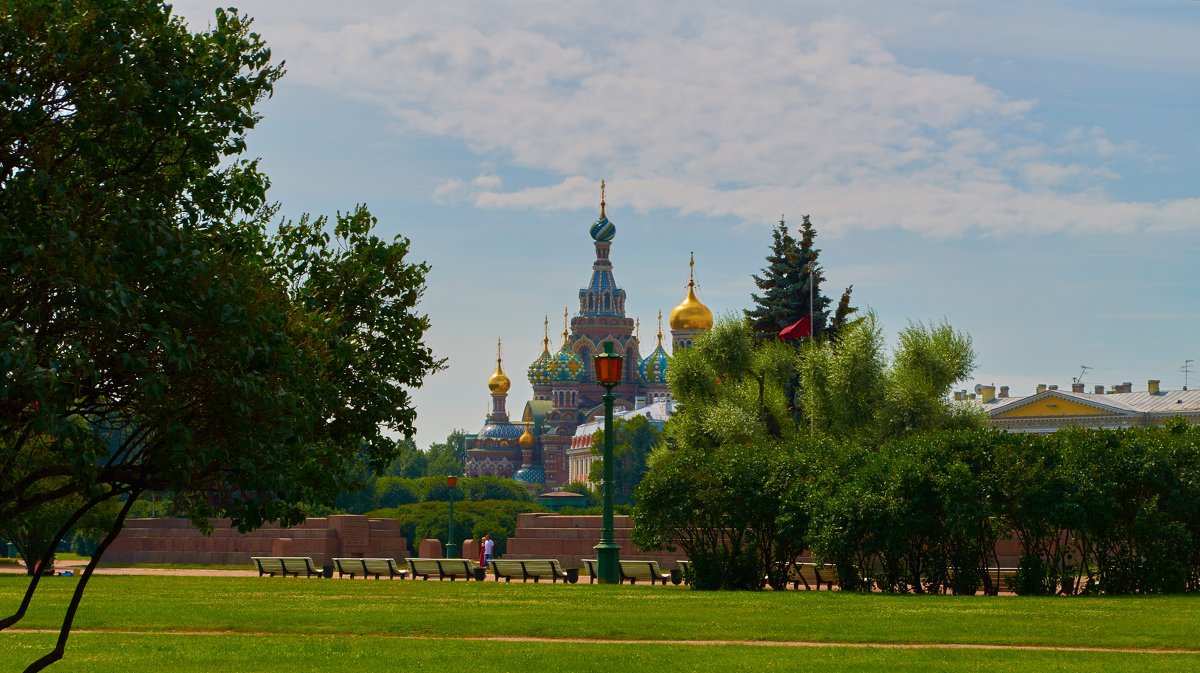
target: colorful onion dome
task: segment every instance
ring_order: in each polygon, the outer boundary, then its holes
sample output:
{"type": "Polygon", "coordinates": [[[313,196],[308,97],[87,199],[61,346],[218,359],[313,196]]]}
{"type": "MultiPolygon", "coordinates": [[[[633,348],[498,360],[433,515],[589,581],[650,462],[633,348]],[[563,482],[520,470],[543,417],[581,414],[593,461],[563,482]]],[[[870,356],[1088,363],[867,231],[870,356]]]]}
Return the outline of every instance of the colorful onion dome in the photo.
{"type": "Polygon", "coordinates": [[[659,316],[658,342],[655,350],[638,365],[639,372],[643,381],[648,384],[665,383],[670,358],[662,346],[661,310],[659,316]]]}
{"type": "Polygon", "coordinates": [[[533,484],[545,484],[545,472],[542,466],[536,465],[531,466],[522,467],[513,475],[513,479],[518,482],[533,484]]]}
{"type": "Polygon", "coordinates": [[[569,335],[567,324],[568,320],[568,315],[565,309],[564,314],[564,328],[562,334],[563,344],[559,351],[554,355],[548,368],[551,382],[568,382],[581,380],[583,375],[583,362],[576,354],[571,351],[568,339],[569,335]]]}
{"type": "Polygon", "coordinates": [[[523,449],[532,448],[535,442],[535,438],[532,434],[528,425],[526,425],[524,431],[518,439],[518,446],[523,449]]]}
{"type": "Polygon", "coordinates": [[[528,367],[528,377],[531,384],[534,388],[550,386],[553,380],[551,375],[550,366],[553,358],[548,349],[548,316],[546,319],[546,333],[544,333],[543,348],[543,353],[528,367]]]}
{"type": "Polygon", "coordinates": [[[571,351],[568,344],[564,343],[563,347],[554,356],[550,368],[552,382],[561,382],[580,381],[583,375],[583,362],[576,354],[571,351]]]}
{"type": "Polygon", "coordinates": [[[498,340],[498,347],[497,366],[496,370],[488,380],[488,388],[494,394],[507,394],[510,388],[511,381],[503,371],[501,367],[500,346],[500,340],[498,340]]]}
{"type": "MultiPolygon", "coordinates": [[[[706,306],[699,301],[695,294],[694,273],[690,274],[687,298],[670,313],[669,323],[672,330],[704,330],[711,329],[713,324],[713,314],[706,306]]],[[[690,263],[693,273],[694,271],[694,253],[690,263]]]]}
{"type": "Polygon", "coordinates": [[[598,242],[610,242],[615,237],[615,226],[606,218],[604,195],[605,184],[602,179],[602,189],[601,212],[599,217],[590,229],[590,234],[593,239],[598,242]]]}

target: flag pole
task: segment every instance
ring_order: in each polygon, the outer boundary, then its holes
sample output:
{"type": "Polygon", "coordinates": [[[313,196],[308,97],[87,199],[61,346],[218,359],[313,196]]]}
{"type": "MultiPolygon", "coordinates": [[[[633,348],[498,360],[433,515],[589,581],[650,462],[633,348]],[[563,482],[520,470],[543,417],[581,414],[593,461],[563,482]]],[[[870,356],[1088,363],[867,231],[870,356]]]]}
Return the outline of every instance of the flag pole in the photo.
{"type": "Polygon", "coordinates": [[[810,298],[810,313],[809,317],[810,341],[815,337],[815,324],[813,320],[814,311],[813,309],[814,285],[813,264],[811,260],[808,264],[809,274],[810,298]]]}

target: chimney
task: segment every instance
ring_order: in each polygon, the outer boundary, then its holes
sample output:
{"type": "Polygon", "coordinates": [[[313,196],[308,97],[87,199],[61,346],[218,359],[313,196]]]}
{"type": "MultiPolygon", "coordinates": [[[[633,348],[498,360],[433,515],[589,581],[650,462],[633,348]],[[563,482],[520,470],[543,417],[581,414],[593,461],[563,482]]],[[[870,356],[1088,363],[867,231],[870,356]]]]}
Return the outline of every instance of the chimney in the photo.
{"type": "Polygon", "coordinates": [[[975,393],[970,393],[968,397],[971,400],[975,400],[977,396],[976,395],[975,393]]]}
{"type": "Polygon", "coordinates": [[[1148,390],[1149,394],[1159,394],[1160,380],[1148,380],[1148,390]]]}
{"type": "Polygon", "coordinates": [[[640,409],[646,406],[646,396],[635,396],[634,405],[634,409],[640,409]]]}
{"type": "Polygon", "coordinates": [[[1036,391],[1037,395],[1038,394],[1045,392],[1047,388],[1046,384],[1037,384],[1036,391]]]}
{"type": "Polygon", "coordinates": [[[1072,384],[1072,388],[1071,389],[1073,393],[1084,393],[1085,385],[1082,383],[1077,382],[1072,384]]]}
{"type": "Polygon", "coordinates": [[[996,389],[994,385],[980,386],[980,392],[983,403],[988,403],[995,399],[995,391],[996,389]]]}
{"type": "Polygon", "coordinates": [[[953,397],[954,401],[965,401],[965,395],[963,391],[953,391],[953,397]]]}
{"type": "Polygon", "coordinates": [[[1094,394],[1101,395],[1105,394],[1105,387],[1102,385],[1095,385],[1094,390],[1094,394]]]}
{"type": "Polygon", "coordinates": [[[1132,382],[1123,382],[1122,387],[1122,392],[1127,393],[1132,393],[1132,382]]]}
{"type": "Polygon", "coordinates": [[[1009,398],[1009,386],[1000,386],[998,398],[1009,398]]]}
{"type": "Polygon", "coordinates": [[[1048,389],[1051,390],[1058,390],[1058,386],[1053,384],[1051,385],[1049,385],[1048,389]]]}

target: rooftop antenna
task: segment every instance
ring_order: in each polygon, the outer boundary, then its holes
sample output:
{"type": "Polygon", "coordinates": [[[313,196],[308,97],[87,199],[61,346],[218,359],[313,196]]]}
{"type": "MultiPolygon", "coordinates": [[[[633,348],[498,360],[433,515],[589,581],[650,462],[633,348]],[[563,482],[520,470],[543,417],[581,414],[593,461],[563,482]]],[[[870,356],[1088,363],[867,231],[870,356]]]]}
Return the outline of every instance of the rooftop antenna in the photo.
{"type": "Polygon", "coordinates": [[[1183,390],[1187,391],[1187,383],[1188,375],[1192,369],[1190,365],[1195,360],[1191,359],[1186,359],[1184,364],[1180,370],[1184,372],[1185,378],[1183,390]]]}
{"type": "Polygon", "coordinates": [[[1081,371],[1078,377],[1073,378],[1073,383],[1078,384],[1082,384],[1084,375],[1092,368],[1086,365],[1081,365],[1081,371]]]}

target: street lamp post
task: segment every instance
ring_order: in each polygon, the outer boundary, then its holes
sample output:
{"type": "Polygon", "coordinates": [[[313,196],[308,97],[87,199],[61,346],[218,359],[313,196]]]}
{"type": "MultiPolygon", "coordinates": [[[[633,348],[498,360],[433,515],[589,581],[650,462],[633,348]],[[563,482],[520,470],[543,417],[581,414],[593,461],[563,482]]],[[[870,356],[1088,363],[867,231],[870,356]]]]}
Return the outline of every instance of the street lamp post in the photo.
{"type": "Polygon", "coordinates": [[[612,389],[620,383],[623,356],[613,352],[613,345],[610,341],[603,344],[604,351],[594,357],[595,369],[598,383],[604,387],[606,392],[603,398],[605,411],[603,469],[603,494],[602,498],[603,512],[600,543],[594,547],[597,553],[599,582],[603,584],[618,584],[620,580],[619,563],[619,551],[621,547],[614,541],[613,506],[614,468],[613,449],[613,400],[612,389]]]}
{"type": "Polygon", "coordinates": [[[453,513],[453,504],[456,492],[457,477],[453,476],[447,476],[447,484],[450,488],[449,523],[448,540],[445,551],[445,558],[458,558],[459,554],[458,549],[459,545],[455,543],[455,539],[453,513]]]}

